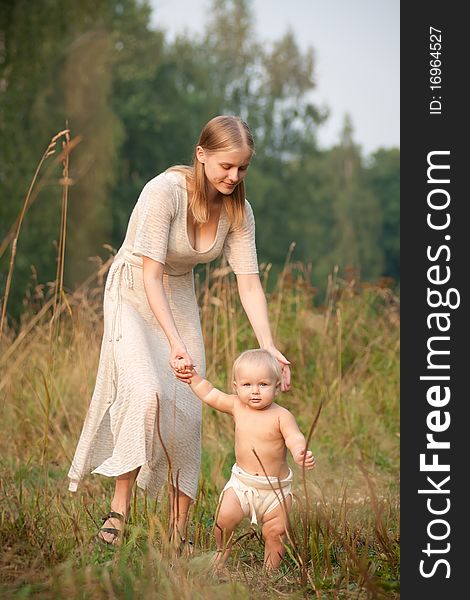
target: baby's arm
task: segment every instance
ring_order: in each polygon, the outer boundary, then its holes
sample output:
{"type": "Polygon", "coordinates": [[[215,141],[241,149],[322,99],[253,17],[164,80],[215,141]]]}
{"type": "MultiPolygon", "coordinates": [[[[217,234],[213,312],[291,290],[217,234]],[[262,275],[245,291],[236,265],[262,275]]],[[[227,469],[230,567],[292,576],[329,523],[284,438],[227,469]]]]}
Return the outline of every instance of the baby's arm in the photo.
{"type": "Polygon", "coordinates": [[[214,387],[209,381],[203,378],[193,369],[188,382],[193,392],[200,400],[219,411],[231,414],[233,414],[234,395],[230,395],[223,392],[214,387]]]}
{"type": "Polygon", "coordinates": [[[285,441],[287,448],[291,451],[294,461],[298,464],[302,466],[305,459],[305,469],[313,469],[315,465],[315,460],[311,451],[306,448],[306,441],[298,426],[294,417],[288,410],[285,409],[281,411],[280,422],[280,429],[285,441]]]}

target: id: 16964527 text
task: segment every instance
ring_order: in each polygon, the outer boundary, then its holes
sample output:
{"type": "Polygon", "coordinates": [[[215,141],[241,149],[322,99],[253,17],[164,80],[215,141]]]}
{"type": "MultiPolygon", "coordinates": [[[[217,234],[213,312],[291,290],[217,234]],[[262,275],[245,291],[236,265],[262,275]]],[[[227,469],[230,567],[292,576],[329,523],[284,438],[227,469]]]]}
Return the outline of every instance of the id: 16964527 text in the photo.
{"type": "Polygon", "coordinates": [[[441,59],[442,39],[442,32],[441,30],[431,26],[429,29],[429,66],[430,64],[429,73],[430,90],[433,94],[429,104],[429,113],[433,115],[440,115],[442,111],[442,97],[441,93],[442,72],[441,67],[442,63],[441,59]]]}

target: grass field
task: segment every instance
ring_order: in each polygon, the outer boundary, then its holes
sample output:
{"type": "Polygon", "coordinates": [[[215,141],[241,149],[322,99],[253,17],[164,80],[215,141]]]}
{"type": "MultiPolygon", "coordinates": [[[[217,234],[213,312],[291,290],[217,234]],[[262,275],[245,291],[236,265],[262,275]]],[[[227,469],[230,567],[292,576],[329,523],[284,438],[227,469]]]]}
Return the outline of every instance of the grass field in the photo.
{"type": "MultiPolygon", "coordinates": [[[[281,570],[270,577],[262,571],[263,548],[259,529],[242,524],[225,574],[215,577],[208,564],[214,551],[213,519],[218,497],[233,464],[233,427],[231,419],[204,406],[202,469],[198,497],[190,512],[188,532],[193,548],[176,557],[166,541],[169,501],[164,493],[158,503],[136,490],[125,544],[118,550],[111,550],[93,542],[100,516],[108,510],[113,481],[91,475],[74,495],[68,492],[66,476],[94,385],[102,330],[101,303],[106,265],[74,293],[54,295],[54,288],[37,289],[24,313],[19,330],[5,330],[1,339],[0,422],[1,487],[0,564],[2,598],[86,599],[167,599],[322,598],[326,599],[399,598],[399,309],[397,297],[385,286],[342,281],[333,274],[329,282],[327,298],[322,307],[313,308],[313,293],[308,267],[288,263],[276,282],[268,282],[269,267],[262,269],[262,279],[269,289],[270,318],[278,345],[292,363],[293,387],[278,400],[294,413],[304,434],[308,435],[318,408],[323,405],[310,444],[317,461],[316,469],[303,475],[301,468],[294,466],[295,500],[292,516],[292,534],[281,570]]],[[[227,375],[237,352],[257,345],[240,305],[233,280],[223,265],[201,271],[196,280],[207,352],[208,376],[219,388],[230,389],[227,375]]]]}

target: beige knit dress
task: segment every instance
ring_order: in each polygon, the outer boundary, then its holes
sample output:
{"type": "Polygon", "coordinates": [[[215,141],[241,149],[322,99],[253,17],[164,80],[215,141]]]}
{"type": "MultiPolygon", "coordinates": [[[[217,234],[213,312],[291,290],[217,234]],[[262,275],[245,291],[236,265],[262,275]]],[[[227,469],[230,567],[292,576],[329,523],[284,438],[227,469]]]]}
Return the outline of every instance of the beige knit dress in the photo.
{"type": "Polygon", "coordinates": [[[193,268],[197,263],[207,263],[224,253],[235,274],[258,273],[253,214],[249,202],[245,203],[246,218],[243,227],[233,228],[223,208],[221,214],[215,239],[210,249],[200,252],[192,247],[187,234],[187,192],[184,174],[174,171],[160,174],[145,185],[130,218],[125,239],[109,271],[104,296],[104,332],[95,388],[69,474],[69,491],[76,491],[80,480],[90,472],[114,477],[141,467],[136,483],[154,498],[168,478],[167,452],[170,457],[173,482],[184,493],[194,499],[196,495],[200,463],[201,423],[201,403],[193,394],[188,385],[178,380],[169,364],[169,343],[149,306],[143,284],[142,256],[146,256],[165,265],[163,280],[165,292],[179,333],[200,374],[205,374],[205,356],[198,307],[194,289],[193,268]]]}

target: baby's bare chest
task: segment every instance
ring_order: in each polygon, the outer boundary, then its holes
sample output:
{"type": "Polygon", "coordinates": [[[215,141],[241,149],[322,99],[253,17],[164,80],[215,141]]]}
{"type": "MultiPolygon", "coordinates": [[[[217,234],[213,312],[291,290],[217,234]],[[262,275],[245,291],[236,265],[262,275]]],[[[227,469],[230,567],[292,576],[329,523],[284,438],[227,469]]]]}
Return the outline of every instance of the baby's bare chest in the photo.
{"type": "Polygon", "coordinates": [[[248,444],[262,443],[271,444],[275,442],[284,442],[280,429],[279,420],[276,416],[261,418],[261,415],[254,414],[248,417],[242,416],[235,419],[235,435],[237,443],[248,444]]]}

